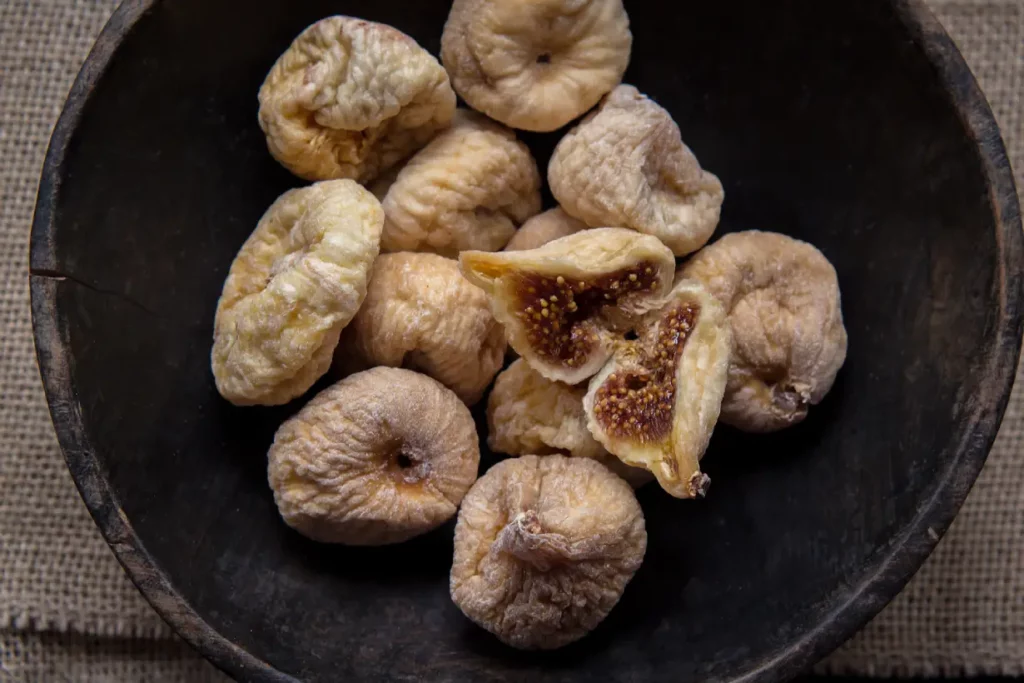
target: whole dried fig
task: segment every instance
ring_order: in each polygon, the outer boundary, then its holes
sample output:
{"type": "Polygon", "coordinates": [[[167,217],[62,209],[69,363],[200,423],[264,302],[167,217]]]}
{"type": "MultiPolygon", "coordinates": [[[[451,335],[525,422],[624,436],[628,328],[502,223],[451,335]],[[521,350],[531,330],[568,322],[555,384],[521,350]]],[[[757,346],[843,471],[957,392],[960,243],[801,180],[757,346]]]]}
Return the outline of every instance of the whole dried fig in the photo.
{"type": "Polygon", "coordinates": [[[344,16],[334,16],[320,20],[304,30],[274,64],[259,92],[259,122],[272,155],[293,173],[308,180],[350,178],[365,183],[422,147],[439,131],[449,125],[457,102],[447,75],[438,61],[408,36],[389,26],[344,16]]]}
{"type": "MultiPolygon", "coordinates": [[[[463,249],[499,250],[509,241],[517,227],[541,209],[540,174],[528,148],[509,130],[473,112],[459,110],[452,127],[440,134],[406,164],[387,187],[382,202],[387,219],[382,239],[383,251],[428,251],[455,257],[463,249]]],[[[383,187],[382,183],[374,188],[379,193],[383,187]]]]}
{"type": "Polygon", "coordinates": [[[455,0],[442,37],[442,60],[451,77],[456,90],[470,106],[513,128],[545,132],[560,128],[595,105],[601,97],[619,83],[628,65],[632,40],[628,19],[621,0],[455,0]]]}
{"type": "Polygon", "coordinates": [[[509,344],[535,369],[549,379],[576,384],[595,374],[612,353],[613,331],[624,331],[630,326],[629,319],[647,312],[670,288],[674,270],[674,259],[671,252],[655,238],[624,229],[601,228],[583,231],[554,241],[533,250],[495,253],[465,251],[460,258],[463,273],[490,296],[493,315],[505,328],[509,344]]]}
{"type": "Polygon", "coordinates": [[[478,439],[472,416],[455,394],[433,379],[408,370],[382,367],[355,374],[324,390],[278,429],[268,455],[268,477],[280,514],[289,526],[316,541],[354,545],[380,545],[400,542],[429,531],[450,519],[477,476],[479,461],[478,439]]]}
{"type": "Polygon", "coordinates": [[[699,461],[707,446],[718,417],[726,385],[731,342],[729,326],[724,310],[699,283],[683,280],[676,284],[660,308],[646,315],[639,323],[636,340],[619,342],[611,359],[591,381],[584,402],[588,427],[597,440],[627,465],[646,468],[654,474],[662,488],[675,497],[692,498],[704,495],[710,479],[700,471],[699,461]]]}
{"type": "Polygon", "coordinates": [[[692,257],[681,269],[680,276],[700,281],[725,307],[732,328],[733,346],[721,421],[750,432],[770,432],[798,423],[806,417],[809,406],[818,404],[830,389],[847,353],[847,334],[843,323],[839,286],[835,269],[822,253],[811,245],[777,233],[751,231],[728,234],[692,257]]]}
{"type": "Polygon", "coordinates": [[[677,255],[685,255],[698,249],[708,241],[718,223],[725,192],[717,177],[701,168],[696,157],[682,141],[679,129],[667,111],[643,95],[633,86],[621,85],[606,96],[599,108],[565,136],[556,147],[548,167],[548,179],[553,195],[565,211],[592,226],[614,226],[627,227],[659,238],[677,255]]]}
{"type": "Polygon", "coordinates": [[[235,405],[283,404],[307,391],[328,369],[341,332],[362,304],[372,263],[377,256],[384,215],[378,200],[351,180],[335,180],[288,191],[270,206],[233,261],[217,306],[211,364],[218,392],[235,405]]]}
{"type": "Polygon", "coordinates": [[[456,261],[433,254],[417,253],[380,254],[374,265],[364,303],[345,330],[335,355],[342,367],[392,366],[411,368],[434,378],[451,389],[468,405],[476,403],[502,366],[506,344],[503,328],[492,316],[486,295],[462,276],[456,261]]]}
{"type": "Polygon", "coordinates": [[[595,440],[587,428],[587,418],[583,408],[586,387],[575,387],[546,379],[520,358],[497,376],[488,400],[488,444],[492,451],[513,455],[565,453],[571,456],[595,459],[623,478],[635,488],[650,481],[652,477],[645,469],[627,466],[595,440]]]}
{"type": "Polygon", "coordinates": [[[643,513],[630,487],[604,466],[587,458],[528,455],[496,463],[470,490],[463,501],[456,526],[450,586],[453,601],[467,617],[513,647],[525,649],[554,649],[577,640],[596,627],[618,602],[626,586],[643,561],[647,540],[643,513]]]}
{"type": "Polygon", "coordinates": [[[554,240],[573,234],[588,228],[586,224],[570,216],[560,208],[554,208],[539,214],[526,221],[515,233],[503,250],[508,251],[519,251],[537,248],[554,240]]]}

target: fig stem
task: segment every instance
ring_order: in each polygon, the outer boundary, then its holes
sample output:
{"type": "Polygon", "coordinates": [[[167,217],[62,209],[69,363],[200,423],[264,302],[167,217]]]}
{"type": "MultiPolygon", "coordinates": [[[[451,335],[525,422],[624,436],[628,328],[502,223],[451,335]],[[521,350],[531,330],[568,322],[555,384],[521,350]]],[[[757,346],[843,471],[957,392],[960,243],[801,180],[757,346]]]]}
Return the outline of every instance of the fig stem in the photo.
{"type": "Polygon", "coordinates": [[[493,550],[510,554],[522,561],[530,564],[540,571],[547,572],[555,566],[574,559],[574,553],[564,535],[553,533],[544,533],[539,517],[535,511],[529,510],[517,514],[499,533],[494,543],[493,550]]]}
{"type": "Polygon", "coordinates": [[[692,498],[704,498],[710,486],[711,480],[709,476],[702,472],[697,471],[693,474],[689,482],[689,487],[692,498]]]}

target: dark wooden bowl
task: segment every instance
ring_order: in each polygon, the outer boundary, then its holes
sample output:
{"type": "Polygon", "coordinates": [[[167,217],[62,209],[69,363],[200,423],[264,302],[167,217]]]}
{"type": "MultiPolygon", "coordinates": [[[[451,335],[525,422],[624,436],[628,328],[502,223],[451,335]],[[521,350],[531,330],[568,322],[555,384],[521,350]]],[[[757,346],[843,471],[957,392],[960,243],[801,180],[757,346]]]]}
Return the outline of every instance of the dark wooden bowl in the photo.
{"type": "MultiPolygon", "coordinates": [[[[801,426],[770,436],[749,436],[720,427],[705,462],[715,485],[704,502],[677,502],[650,485],[640,493],[651,536],[646,561],[613,614],[588,638],[559,652],[513,652],[467,621],[449,599],[452,525],[404,545],[378,549],[326,547],[305,540],[280,522],[266,481],[265,454],[278,423],[298,407],[236,409],[218,397],[208,368],[213,313],[223,279],[238,248],[274,197],[299,182],[270,158],[256,120],[256,92],[270,65],[305,25],[336,12],[392,23],[437,53],[447,1],[130,0],[117,11],[82,70],[50,143],[32,232],[31,289],[39,361],[56,430],[82,497],[130,576],[163,617],[196,648],[237,678],[261,681],[392,679],[539,681],[777,681],[793,675],[840,644],[897,593],[946,530],[983,464],[1007,401],[1020,345],[1022,242],[1019,206],[1004,149],[987,104],[951,41],[918,1],[725,0],[699,3],[627,0],[635,40],[628,80],[669,108],[703,164],[723,178],[727,194],[720,232],[754,228],[782,231],[818,245],[838,268],[850,341],[848,359],[831,394],[801,426]]],[[[558,136],[527,136],[543,165],[558,136]]]]}

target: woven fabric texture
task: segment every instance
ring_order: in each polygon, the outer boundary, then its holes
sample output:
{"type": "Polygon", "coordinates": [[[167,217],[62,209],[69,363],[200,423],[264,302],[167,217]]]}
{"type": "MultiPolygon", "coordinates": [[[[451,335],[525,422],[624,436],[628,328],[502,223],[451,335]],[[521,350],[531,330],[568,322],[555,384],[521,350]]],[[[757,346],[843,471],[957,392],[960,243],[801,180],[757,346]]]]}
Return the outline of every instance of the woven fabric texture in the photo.
{"type": "Polygon", "coordinates": [[[231,680],[197,655],[184,643],[161,639],[132,639],[100,637],[76,633],[0,632],[0,681],[12,680],[18,683],[52,683],[56,681],[79,683],[227,683],[231,680]]]}
{"type": "MultiPolygon", "coordinates": [[[[56,444],[35,365],[27,291],[27,237],[46,143],[68,90],[96,35],[116,5],[115,0],[6,0],[0,6],[0,252],[0,451],[0,681],[7,673],[17,681],[212,681],[224,678],[179,641],[130,584],[90,519],[71,481],[56,444]]],[[[1024,674],[1024,381],[1019,381],[990,460],[951,530],[906,590],[864,630],[819,667],[822,672],[886,675],[1024,674]]],[[[1006,140],[1020,187],[1024,182],[1024,0],[930,0],[929,4],[959,45],[989,99],[1006,140]]]]}

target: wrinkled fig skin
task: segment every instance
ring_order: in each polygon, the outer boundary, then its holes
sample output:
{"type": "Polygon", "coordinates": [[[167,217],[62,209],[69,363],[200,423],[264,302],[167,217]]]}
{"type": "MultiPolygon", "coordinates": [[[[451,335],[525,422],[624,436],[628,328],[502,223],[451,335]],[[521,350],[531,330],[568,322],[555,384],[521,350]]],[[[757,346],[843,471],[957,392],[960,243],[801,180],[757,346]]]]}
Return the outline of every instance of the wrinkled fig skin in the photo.
{"type": "Polygon", "coordinates": [[[727,379],[731,341],[729,326],[724,311],[699,283],[684,280],[676,284],[660,309],[647,314],[637,327],[637,340],[618,343],[613,357],[591,381],[584,402],[588,427],[597,440],[627,465],[646,468],[653,473],[664,490],[678,498],[703,497],[710,480],[700,471],[699,461],[705,451],[718,418],[727,379]]]}
{"type": "Polygon", "coordinates": [[[632,41],[628,19],[621,0],[455,0],[443,33],[441,57],[456,90],[471,107],[511,127],[530,131],[549,132],[562,127],[591,108],[620,81],[628,65],[632,41]]]}
{"type": "Polygon", "coordinates": [[[625,465],[596,441],[588,430],[583,404],[586,389],[548,380],[534,370],[520,358],[498,375],[488,399],[488,444],[492,451],[513,455],[564,453],[571,456],[596,459],[636,488],[652,480],[652,475],[644,469],[625,465]]]}
{"type": "Polygon", "coordinates": [[[387,218],[381,244],[383,251],[428,251],[452,257],[467,249],[498,251],[506,245],[520,225],[541,210],[541,177],[530,151],[511,131],[473,112],[459,109],[453,124],[408,161],[393,180],[387,177],[373,187],[376,193],[383,193],[382,204],[387,218]]]}
{"type": "Polygon", "coordinates": [[[307,180],[350,178],[365,184],[427,143],[437,132],[449,126],[457,102],[446,73],[436,59],[420,47],[412,38],[387,25],[336,15],[316,22],[301,33],[273,66],[259,92],[259,121],[272,156],[296,175],[307,180]]]}
{"type": "Polygon", "coordinates": [[[522,225],[505,247],[503,251],[521,251],[537,248],[557,239],[571,235],[588,228],[586,224],[570,216],[560,208],[554,208],[539,214],[531,218],[522,225]]]}
{"type": "Polygon", "coordinates": [[[379,366],[404,367],[424,373],[450,388],[468,405],[476,403],[502,366],[506,347],[504,329],[493,318],[487,296],[463,277],[456,261],[432,254],[416,253],[381,254],[375,261],[364,303],[345,330],[335,355],[338,370],[379,366]]]}
{"type": "Polygon", "coordinates": [[[628,329],[630,319],[643,315],[669,291],[675,262],[670,251],[656,239],[626,229],[602,228],[583,231],[551,242],[534,250],[498,253],[464,252],[459,260],[465,277],[488,293],[495,318],[504,325],[509,343],[533,368],[549,379],[576,385],[595,374],[610,356],[613,340],[628,329]]]}
{"type": "Polygon", "coordinates": [[[725,306],[732,329],[733,347],[725,400],[722,407],[722,421],[749,432],[772,432],[803,421],[811,405],[818,404],[828,392],[846,357],[847,336],[842,317],[840,293],[835,270],[823,254],[811,245],[777,233],[750,231],[726,235],[694,256],[680,271],[680,276],[700,281],[725,306]]]}
{"type": "Polygon", "coordinates": [[[436,528],[454,515],[461,500],[476,479],[480,455],[474,421],[465,405],[449,390],[429,377],[408,370],[382,367],[355,374],[324,390],[279,428],[269,452],[268,477],[280,513],[288,525],[315,541],[353,545],[380,545],[398,543],[436,528]]]}
{"type": "Polygon", "coordinates": [[[464,499],[455,529],[454,556],[450,584],[452,599],[466,616],[510,646],[522,649],[556,649],[581,638],[598,625],[613,608],[643,560],[647,539],[642,510],[629,486],[600,463],[586,458],[528,455],[499,462],[480,478],[464,499]]]}
{"type": "Polygon", "coordinates": [[[371,194],[348,179],[324,182],[286,192],[268,209],[233,261],[217,306],[211,364],[218,392],[235,405],[282,405],[306,392],[328,369],[341,332],[363,302],[372,263],[377,256],[384,215],[379,203],[371,194]]]}
{"type": "Polygon", "coordinates": [[[605,98],[599,108],[566,135],[556,147],[548,167],[548,179],[553,195],[566,212],[592,226],[615,226],[626,227],[657,237],[678,256],[688,254],[702,247],[710,238],[718,223],[725,192],[717,176],[702,169],[696,157],[682,141],[679,129],[668,112],[631,86],[621,84],[605,98]]]}

